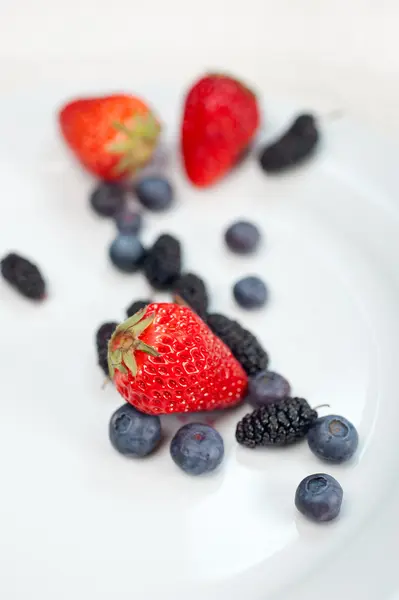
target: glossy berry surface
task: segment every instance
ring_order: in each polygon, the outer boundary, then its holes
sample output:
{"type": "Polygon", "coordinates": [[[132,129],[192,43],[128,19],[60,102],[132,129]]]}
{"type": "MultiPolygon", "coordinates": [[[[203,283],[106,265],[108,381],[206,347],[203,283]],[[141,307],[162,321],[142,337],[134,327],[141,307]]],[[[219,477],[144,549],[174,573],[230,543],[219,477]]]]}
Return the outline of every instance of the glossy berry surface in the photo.
{"type": "Polygon", "coordinates": [[[116,388],[123,398],[141,411],[152,414],[191,412],[224,408],[237,404],[246,393],[247,376],[228,348],[214,335],[203,321],[189,308],[171,303],[155,303],[149,305],[141,315],[133,317],[119,325],[110,343],[109,361],[114,365],[113,378],[116,388]]]}
{"type": "Polygon", "coordinates": [[[142,266],[145,256],[145,250],[139,239],[135,235],[119,234],[112,243],[109,250],[109,255],[112,262],[119,270],[130,273],[137,271],[142,266]]]}
{"type": "Polygon", "coordinates": [[[138,234],[142,227],[142,216],[140,213],[129,208],[124,208],[115,215],[115,221],[118,231],[123,234],[129,234],[133,235],[138,234]]]}
{"type": "Polygon", "coordinates": [[[249,378],[248,383],[248,394],[247,399],[253,406],[257,407],[272,403],[283,399],[289,396],[291,390],[289,382],[283,377],[277,373],[270,371],[261,371],[254,376],[249,378]]]}
{"type": "Polygon", "coordinates": [[[342,416],[330,415],[318,419],[309,430],[308,435],[308,443],[311,450],[315,455],[323,460],[335,463],[341,463],[350,459],[356,451],[358,446],[358,434],[356,429],[353,424],[342,416]]]}
{"type": "Polygon", "coordinates": [[[343,491],[341,486],[336,479],[327,474],[315,474],[309,476],[302,480],[297,489],[295,497],[295,504],[297,508],[303,515],[312,520],[318,522],[330,521],[336,518],[340,513],[343,497],[343,491]]]}
{"type": "Polygon", "coordinates": [[[208,425],[199,423],[191,423],[180,428],[172,440],[170,448],[171,455],[174,461],[182,470],[191,475],[199,475],[213,471],[219,466],[222,461],[224,454],[224,445],[223,440],[219,433],[212,427],[208,425]]]}
{"type": "Polygon", "coordinates": [[[234,297],[238,305],[246,309],[254,309],[263,307],[266,303],[268,296],[267,288],[264,283],[259,277],[253,276],[249,276],[239,280],[234,286],[233,291],[234,297]]]}
{"type": "Polygon", "coordinates": [[[98,215],[106,217],[113,217],[122,210],[125,200],[125,196],[123,188],[119,185],[110,183],[100,182],[90,195],[90,203],[92,208],[98,215]]]}
{"type": "Polygon", "coordinates": [[[173,189],[170,183],[165,177],[157,176],[149,176],[140,180],[135,187],[135,191],[139,200],[143,206],[152,211],[163,211],[169,208],[173,204],[174,196],[173,189]]]}
{"type": "Polygon", "coordinates": [[[116,450],[122,454],[132,457],[144,457],[151,453],[158,445],[161,439],[161,425],[159,417],[141,413],[129,404],[124,404],[113,413],[109,425],[109,436],[111,443],[116,450]]]}
{"type": "Polygon", "coordinates": [[[254,252],[259,245],[260,239],[261,238],[259,230],[253,223],[246,221],[239,221],[234,223],[226,230],[225,239],[227,246],[234,252],[240,254],[249,254],[254,252]]]}

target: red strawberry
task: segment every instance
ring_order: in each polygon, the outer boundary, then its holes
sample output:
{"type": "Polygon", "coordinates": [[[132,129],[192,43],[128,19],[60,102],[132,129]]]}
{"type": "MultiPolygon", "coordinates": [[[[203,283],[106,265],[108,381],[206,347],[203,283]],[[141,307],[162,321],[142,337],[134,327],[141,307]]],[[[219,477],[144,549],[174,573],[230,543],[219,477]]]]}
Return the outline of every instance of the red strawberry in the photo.
{"type": "Polygon", "coordinates": [[[64,139],[82,165],[91,173],[107,181],[115,181],[133,174],[150,160],[156,146],[160,130],[160,125],[145,102],[133,96],[127,95],[115,95],[106,97],[78,99],[66,104],[59,113],[59,122],[64,139]]]}
{"type": "Polygon", "coordinates": [[[203,321],[187,307],[171,303],[153,303],[117,327],[109,343],[108,359],[110,375],[123,398],[143,412],[150,414],[176,413],[220,409],[235,405],[242,399],[247,387],[247,376],[226,345],[214,335],[203,321]]]}
{"type": "Polygon", "coordinates": [[[195,185],[202,187],[208,186],[214,183],[230,171],[238,162],[253,139],[259,125],[260,118],[256,95],[237,80],[224,75],[208,75],[199,80],[190,90],[185,101],[182,129],[182,152],[186,171],[189,178],[195,185]]]}

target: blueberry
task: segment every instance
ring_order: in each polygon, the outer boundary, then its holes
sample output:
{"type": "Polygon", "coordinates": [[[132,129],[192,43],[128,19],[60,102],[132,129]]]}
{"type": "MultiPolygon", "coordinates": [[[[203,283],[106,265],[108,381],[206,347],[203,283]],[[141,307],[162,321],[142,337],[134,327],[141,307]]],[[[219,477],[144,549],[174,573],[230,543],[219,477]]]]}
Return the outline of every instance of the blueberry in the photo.
{"type": "Polygon", "coordinates": [[[159,416],[143,414],[129,404],[125,404],[114,412],[109,423],[109,436],[111,443],[116,450],[122,454],[132,457],[143,457],[151,453],[158,445],[161,439],[161,425],[159,416]]]}
{"type": "Polygon", "coordinates": [[[90,200],[91,206],[96,213],[105,217],[112,217],[122,210],[125,200],[125,194],[123,188],[117,184],[102,182],[93,190],[90,196],[90,200]]]}
{"type": "Polygon", "coordinates": [[[343,496],[343,491],[341,485],[331,476],[327,474],[315,474],[307,477],[300,483],[296,491],[295,500],[295,504],[297,508],[302,514],[311,519],[318,522],[330,521],[336,518],[340,512],[343,496]]]}
{"type": "Polygon", "coordinates": [[[341,463],[350,459],[354,454],[358,446],[358,434],[356,429],[353,424],[343,417],[335,415],[330,415],[318,419],[310,429],[308,433],[308,443],[311,450],[315,455],[324,460],[334,463],[341,463]]]}
{"type": "Polygon", "coordinates": [[[235,300],[241,307],[249,309],[259,308],[265,305],[268,295],[266,286],[260,278],[255,276],[249,276],[240,280],[234,285],[233,292],[235,300]]]}
{"type": "Polygon", "coordinates": [[[219,433],[209,425],[198,423],[190,423],[181,427],[172,439],[170,449],[172,458],[177,465],[188,474],[194,475],[198,475],[212,471],[218,467],[222,460],[224,455],[224,445],[223,440],[219,433]]]}
{"type": "Polygon", "coordinates": [[[248,394],[247,399],[253,406],[258,407],[273,403],[283,399],[290,395],[291,388],[289,383],[283,376],[271,371],[261,371],[248,379],[248,394]]]}
{"type": "Polygon", "coordinates": [[[109,250],[109,254],[112,262],[117,268],[125,272],[134,272],[140,268],[143,262],[145,255],[145,251],[141,243],[137,237],[133,235],[119,234],[112,243],[109,250]]]}
{"type": "Polygon", "coordinates": [[[245,221],[238,221],[230,226],[225,233],[225,240],[228,247],[234,252],[241,254],[249,254],[255,251],[259,244],[260,240],[260,233],[257,227],[252,223],[245,221]]]}
{"type": "Polygon", "coordinates": [[[159,176],[149,176],[144,178],[137,183],[135,190],[138,198],[143,205],[148,209],[154,211],[163,211],[170,207],[173,202],[173,196],[174,196],[172,187],[170,183],[166,178],[159,176]]]}
{"type": "Polygon", "coordinates": [[[140,230],[142,226],[142,215],[138,212],[132,210],[128,208],[124,208],[116,214],[115,218],[115,222],[119,232],[125,234],[137,234],[140,230]]]}

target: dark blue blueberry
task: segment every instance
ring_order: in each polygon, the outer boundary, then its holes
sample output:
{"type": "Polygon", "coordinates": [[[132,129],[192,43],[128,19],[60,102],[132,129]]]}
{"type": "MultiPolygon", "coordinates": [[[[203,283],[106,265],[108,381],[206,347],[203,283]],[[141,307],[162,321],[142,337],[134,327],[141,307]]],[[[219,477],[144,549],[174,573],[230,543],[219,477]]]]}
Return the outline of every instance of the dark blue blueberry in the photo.
{"type": "Polygon", "coordinates": [[[154,211],[163,211],[170,207],[173,202],[173,189],[169,181],[165,178],[161,176],[149,176],[137,182],[135,190],[138,198],[143,205],[148,209],[154,211]]]}
{"type": "Polygon", "coordinates": [[[151,453],[158,445],[161,439],[161,424],[158,416],[144,414],[140,412],[131,405],[126,403],[113,413],[109,425],[109,436],[111,443],[116,450],[122,454],[132,457],[143,457],[151,453]]]}
{"type": "Polygon", "coordinates": [[[302,480],[297,489],[295,497],[295,504],[298,510],[304,515],[312,520],[319,522],[331,521],[337,517],[340,511],[343,498],[343,491],[341,485],[331,476],[327,474],[315,474],[309,476],[302,480]]]}
{"type": "Polygon", "coordinates": [[[324,460],[334,463],[341,463],[350,459],[354,454],[358,446],[358,434],[356,429],[353,424],[343,417],[335,415],[330,415],[318,419],[310,429],[308,433],[308,443],[311,450],[315,455],[324,460]]]}
{"type": "Polygon", "coordinates": [[[253,406],[258,407],[273,403],[289,396],[291,391],[289,382],[283,376],[271,371],[259,371],[256,375],[249,378],[248,381],[248,394],[247,399],[253,406]]]}
{"type": "Polygon", "coordinates": [[[142,226],[142,215],[138,212],[132,210],[128,208],[124,208],[116,214],[115,218],[115,222],[119,232],[125,234],[137,234],[140,230],[142,226]]]}
{"type": "Polygon", "coordinates": [[[221,436],[215,429],[208,425],[199,423],[190,423],[181,427],[172,439],[170,449],[172,458],[177,465],[188,474],[195,475],[199,475],[210,472],[217,468],[223,459],[224,453],[224,444],[221,436]]]}
{"type": "Polygon", "coordinates": [[[251,309],[259,308],[265,305],[268,296],[267,289],[263,281],[259,277],[253,276],[249,276],[240,280],[234,285],[233,292],[236,301],[242,308],[251,309]]]}
{"type": "Polygon", "coordinates": [[[117,268],[125,272],[134,272],[141,267],[145,256],[145,251],[139,239],[133,235],[119,234],[112,243],[109,250],[109,254],[112,262],[117,268]]]}
{"type": "Polygon", "coordinates": [[[90,199],[91,206],[97,214],[106,217],[113,217],[122,210],[125,200],[125,194],[123,188],[117,184],[102,182],[100,182],[91,194],[90,199]]]}
{"type": "Polygon", "coordinates": [[[230,226],[225,233],[225,240],[229,248],[234,252],[241,254],[249,254],[255,251],[259,244],[260,240],[260,233],[257,227],[252,223],[245,221],[238,221],[230,226]]]}

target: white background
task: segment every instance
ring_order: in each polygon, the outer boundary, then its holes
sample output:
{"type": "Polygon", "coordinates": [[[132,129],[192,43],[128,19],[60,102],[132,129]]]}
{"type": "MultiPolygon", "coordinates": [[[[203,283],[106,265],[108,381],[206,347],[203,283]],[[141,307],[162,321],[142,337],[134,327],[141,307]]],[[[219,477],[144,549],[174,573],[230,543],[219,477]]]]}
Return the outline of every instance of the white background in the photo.
{"type": "Polygon", "coordinates": [[[51,71],[52,78],[63,77],[64,69],[71,69],[70,59],[77,58],[76,71],[85,76],[93,71],[93,66],[84,61],[96,59],[102,72],[113,67],[106,62],[117,55],[121,63],[126,62],[128,74],[134,86],[135,70],[153,70],[156,79],[192,78],[197,71],[216,67],[228,69],[258,83],[283,90],[299,88],[368,119],[387,131],[398,128],[397,100],[399,95],[399,55],[397,38],[398,6],[396,0],[278,0],[247,0],[241,3],[230,0],[159,0],[144,2],[121,0],[35,0],[3,0],[1,4],[0,77],[13,85],[21,82],[21,60],[26,62],[26,79],[38,82],[51,71]]]}

